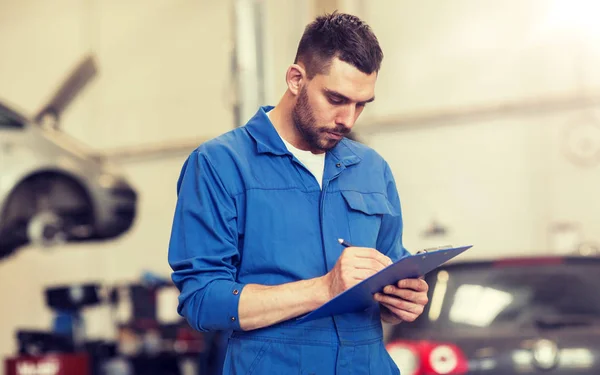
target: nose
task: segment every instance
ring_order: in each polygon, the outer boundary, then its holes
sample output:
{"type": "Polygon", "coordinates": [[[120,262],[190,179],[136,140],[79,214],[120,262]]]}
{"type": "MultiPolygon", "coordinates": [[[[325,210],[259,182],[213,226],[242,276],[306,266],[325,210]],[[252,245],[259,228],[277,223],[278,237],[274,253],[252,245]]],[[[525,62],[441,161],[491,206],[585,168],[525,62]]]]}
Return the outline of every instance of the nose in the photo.
{"type": "Polygon", "coordinates": [[[354,104],[349,104],[339,109],[341,110],[338,113],[336,119],[336,124],[343,126],[349,130],[351,130],[356,120],[356,116],[357,112],[354,104]]]}

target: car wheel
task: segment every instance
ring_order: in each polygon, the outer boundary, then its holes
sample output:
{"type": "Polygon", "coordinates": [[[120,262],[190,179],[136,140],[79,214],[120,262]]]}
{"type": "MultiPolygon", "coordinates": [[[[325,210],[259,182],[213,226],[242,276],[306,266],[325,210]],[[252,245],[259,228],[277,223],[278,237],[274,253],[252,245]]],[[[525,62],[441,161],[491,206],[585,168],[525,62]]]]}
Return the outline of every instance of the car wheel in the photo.
{"type": "Polygon", "coordinates": [[[13,192],[3,213],[2,221],[5,223],[3,233],[7,233],[6,242],[16,243],[20,246],[29,243],[46,247],[63,243],[72,238],[78,239],[90,233],[93,220],[91,204],[86,193],[78,183],[67,176],[50,173],[46,173],[30,178],[21,183],[13,192]],[[86,231],[81,230],[83,227],[86,231]]]}
{"type": "Polygon", "coordinates": [[[39,211],[29,221],[27,225],[27,236],[30,243],[44,247],[49,247],[58,245],[66,242],[67,236],[66,236],[64,220],[57,214],[51,211],[39,211]]]}

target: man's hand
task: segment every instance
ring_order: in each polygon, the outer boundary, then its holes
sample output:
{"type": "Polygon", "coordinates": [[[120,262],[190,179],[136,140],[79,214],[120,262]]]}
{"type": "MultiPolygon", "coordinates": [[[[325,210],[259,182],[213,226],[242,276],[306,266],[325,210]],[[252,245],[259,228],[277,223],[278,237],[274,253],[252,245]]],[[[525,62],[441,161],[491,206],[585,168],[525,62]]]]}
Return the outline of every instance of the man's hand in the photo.
{"type": "Polygon", "coordinates": [[[428,286],[424,279],[407,279],[401,280],[395,285],[389,285],[384,288],[383,293],[376,293],[373,298],[381,304],[381,317],[383,321],[393,324],[397,324],[403,321],[411,322],[421,315],[428,300],[427,294],[428,286]]]}
{"type": "Polygon", "coordinates": [[[359,247],[347,247],[343,252],[333,268],[329,273],[325,275],[325,280],[329,290],[329,296],[332,298],[392,264],[391,259],[384,255],[376,249],[359,247]]]}

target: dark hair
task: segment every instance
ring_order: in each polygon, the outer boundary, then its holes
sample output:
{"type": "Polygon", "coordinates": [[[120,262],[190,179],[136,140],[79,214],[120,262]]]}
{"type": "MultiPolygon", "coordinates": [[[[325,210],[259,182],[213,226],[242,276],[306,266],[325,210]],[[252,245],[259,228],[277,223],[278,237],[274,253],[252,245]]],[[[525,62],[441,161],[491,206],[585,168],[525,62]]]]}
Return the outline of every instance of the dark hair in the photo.
{"type": "Polygon", "coordinates": [[[317,74],[323,74],[328,70],[332,59],[336,57],[352,65],[365,74],[369,74],[379,71],[383,55],[379,42],[369,26],[357,17],[349,14],[340,13],[336,12],[317,17],[314,21],[307,25],[298,46],[295,63],[302,62],[305,66],[308,78],[312,78],[317,74]]]}

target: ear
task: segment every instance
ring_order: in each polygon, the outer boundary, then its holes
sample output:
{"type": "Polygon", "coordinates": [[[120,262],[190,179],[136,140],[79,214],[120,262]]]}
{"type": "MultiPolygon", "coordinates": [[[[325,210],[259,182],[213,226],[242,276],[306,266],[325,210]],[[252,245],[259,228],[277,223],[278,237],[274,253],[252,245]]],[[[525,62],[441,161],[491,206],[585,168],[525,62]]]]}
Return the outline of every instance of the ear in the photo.
{"type": "Polygon", "coordinates": [[[302,87],[306,82],[306,74],[305,70],[302,65],[296,64],[291,64],[286,73],[286,81],[289,91],[294,95],[298,95],[302,87]]]}

